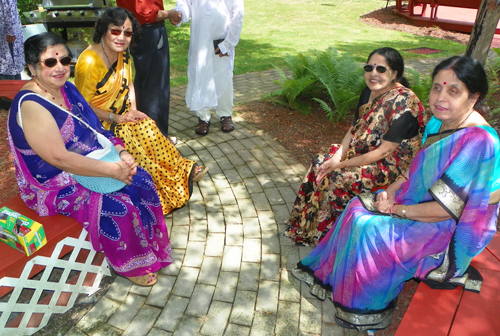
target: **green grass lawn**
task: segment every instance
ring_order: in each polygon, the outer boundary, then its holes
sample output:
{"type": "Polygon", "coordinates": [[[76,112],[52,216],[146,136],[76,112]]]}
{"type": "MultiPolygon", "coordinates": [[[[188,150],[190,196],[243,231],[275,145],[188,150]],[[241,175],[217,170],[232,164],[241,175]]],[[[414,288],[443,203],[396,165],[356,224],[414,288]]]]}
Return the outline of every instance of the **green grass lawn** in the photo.
{"type": "MultiPolygon", "coordinates": [[[[240,42],[236,48],[235,75],[244,73],[269,69],[275,65],[284,66],[283,57],[288,54],[304,53],[311,49],[324,50],[331,45],[339,51],[351,54],[359,61],[364,61],[371,51],[381,46],[390,46],[400,51],[405,59],[428,57],[438,57],[457,54],[465,51],[465,46],[455,42],[436,38],[421,36],[373,27],[359,22],[360,16],[384,6],[386,2],[382,0],[277,0],[263,2],[262,0],[245,0],[245,16],[240,42]],[[419,47],[425,47],[444,50],[440,53],[426,56],[402,51],[419,47]]],[[[170,47],[171,65],[171,86],[186,84],[187,55],[189,44],[189,23],[178,28],[167,23],[170,47]]],[[[175,0],[164,0],[165,10],[175,7],[175,0]]]]}

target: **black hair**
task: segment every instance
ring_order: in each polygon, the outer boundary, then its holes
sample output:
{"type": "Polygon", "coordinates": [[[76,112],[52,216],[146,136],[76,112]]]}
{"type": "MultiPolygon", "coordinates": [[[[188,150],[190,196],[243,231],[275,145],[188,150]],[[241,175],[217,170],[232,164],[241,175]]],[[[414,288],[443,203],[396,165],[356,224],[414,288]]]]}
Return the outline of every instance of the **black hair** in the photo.
{"type": "Polygon", "coordinates": [[[135,45],[139,42],[140,38],[141,31],[141,27],[139,23],[135,18],[131,12],[126,9],[119,7],[110,7],[104,11],[98,19],[95,25],[92,39],[94,43],[99,43],[101,39],[107,32],[109,25],[112,24],[116,26],[122,26],[124,22],[129,18],[132,24],[133,34],[132,38],[131,45],[135,45]]]}
{"type": "Polygon", "coordinates": [[[434,69],[432,73],[432,81],[438,73],[443,70],[452,70],[460,81],[463,82],[469,91],[469,97],[472,98],[475,94],[479,93],[479,96],[473,108],[485,117],[489,112],[485,104],[485,100],[489,87],[486,73],[480,62],[469,57],[463,56],[454,56],[439,63],[434,69]]]}
{"type": "Polygon", "coordinates": [[[409,88],[409,84],[407,80],[403,77],[405,65],[404,64],[404,60],[400,53],[396,49],[389,47],[383,47],[372,51],[368,57],[367,63],[373,55],[377,54],[383,56],[391,69],[397,72],[396,81],[409,88]]]}
{"type": "Polygon", "coordinates": [[[29,75],[31,73],[29,69],[28,65],[32,65],[36,69],[40,61],[40,57],[47,49],[49,47],[57,45],[63,45],[66,49],[69,56],[72,56],[71,52],[63,39],[59,36],[53,33],[49,32],[45,32],[32,36],[25,41],[24,47],[26,70],[29,75]]]}

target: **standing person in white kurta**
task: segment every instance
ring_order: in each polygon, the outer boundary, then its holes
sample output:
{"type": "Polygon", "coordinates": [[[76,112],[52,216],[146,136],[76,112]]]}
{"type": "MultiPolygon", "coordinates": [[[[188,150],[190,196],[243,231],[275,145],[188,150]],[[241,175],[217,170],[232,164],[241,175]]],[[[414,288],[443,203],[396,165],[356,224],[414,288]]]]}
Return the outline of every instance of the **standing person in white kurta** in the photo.
{"type": "Polygon", "coordinates": [[[188,59],[188,84],[186,92],[186,104],[191,111],[195,111],[199,119],[196,129],[197,134],[206,135],[209,131],[211,113],[209,108],[215,108],[217,116],[221,119],[221,130],[228,133],[235,129],[232,121],[233,89],[234,48],[238,44],[242,27],[244,12],[243,0],[177,0],[176,10],[182,13],[182,19],[181,24],[187,22],[191,19],[191,32],[188,59]],[[217,39],[223,41],[214,43],[217,39]]]}

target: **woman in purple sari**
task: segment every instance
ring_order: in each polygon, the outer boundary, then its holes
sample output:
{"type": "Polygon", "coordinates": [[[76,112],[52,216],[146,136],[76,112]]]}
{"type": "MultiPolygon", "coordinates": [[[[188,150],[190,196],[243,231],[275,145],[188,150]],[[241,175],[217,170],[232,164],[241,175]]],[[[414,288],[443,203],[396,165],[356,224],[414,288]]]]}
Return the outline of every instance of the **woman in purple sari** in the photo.
{"type": "Polygon", "coordinates": [[[441,62],[432,73],[433,83],[429,100],[431,110],[434,115],[426,127],[422,148],[415,157],[408,171],[403,173],[388,189],[377,194],[362,194],[352,200],[339,218],[338,223],[311,253],[292,270],[293,276],[309,285],[313,294],[324,300],[329,293],[336,308],[335,319],[340,326],[361,330],[383,329],[390,325],[398,296],[405,281],[414,277],[427,283],[434,288],[453,288],[458,285],[464,286],[465,290],[479,291],[482,280],[479,273],[470,267],[471,259],[484,249],[495,233],[500,195],[500,142],[496,132],[481,115],[486,109],[483,103],[488,87],[486,75],[480,63],[470,58],[456,56],[441,62]]]}
{"type": "Polygon", "coordinates": [[[14,158],[16,177],[22,198],[27,205],[41,216],[49,216],[59,213],[77,219],[89,233],[90,240],[95,250],[104,252],[110,264],[117,274],[126,277],[137,285],[152,286],[157,282],[156,272],[172,263],[171,248],[159,198],[150,175],[135,163],[133,157],[124,150],[122,141],[103,128],[97,117],[73,84],[69,82],[71,54],[63,40],[55,34],[43,33],[29,38],[25,43],[25,59],[32,78],[15,97],[9,115],[8,125],[9,143],[14,158]],[[122,182],[124,187],[115,192],[103,193],[91,191],[77,182],[73,175],[103,177],[108,177],[122,182]],[[97,133],[104,135],[118,151],[121,161],[107,162],[86,157],[88,153],[102,149],[97,133]]]}

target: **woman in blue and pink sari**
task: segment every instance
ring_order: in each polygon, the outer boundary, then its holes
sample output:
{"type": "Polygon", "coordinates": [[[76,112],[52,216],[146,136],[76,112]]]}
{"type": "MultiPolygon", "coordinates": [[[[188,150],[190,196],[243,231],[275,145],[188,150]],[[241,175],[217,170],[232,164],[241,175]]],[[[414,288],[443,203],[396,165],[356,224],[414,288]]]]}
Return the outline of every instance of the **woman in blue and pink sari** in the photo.
{"type": "Polygon", "coordinates": [[[69,82],[71,54],[63,40],[55,34],[43,33],[29,38],[25,44],[26,63],[32,78],[15,97],[9,115],[8,125],[9,143],[14,159],[17,181],[23,201],[41,216],[49,216],[59,213],[77,219],[89,233],[90,240],[95,250],[104,252],[112,268],[120,275],[139,285],[150,286],[157,282],[156,272],[172,263],[171,248],[159,198],[151,176],[136,164],[131,155],[124,149],[122,141],[103,128],[97,117],[73,84],[69,82]],[[123,182],[117,192],[100,193],[89,190],[76,181],[73,174],[87,176],[106,177],[123,182]],[[107,162],[86,157],[89,153],[103,148],[96,135],[88,126],[109,139],[119,153],[121,161],[107,162]]]}
{"type": "Polygon", "coordinates": [[[470,58],[456,56],[441,62],[432,73],[433,82],[429,100],[433,117],[426,127],[422,148],[415,157],[409,169],[386,190],[375,195],[363,194],[352,200],[339,218],[337,224],[313,251],[292,270],[294,277],[308,284],[312,294],[322,299],[330,294],[336,308],[335,319],[340,326],[362,330],[374,330],[386,328],[391,322],[398,295],[405,281],[415,277],[436,288],[453,288],[459,284],[467,290],[480,291],[481,275],[470,266],[471,259],[484,249],[495,233],[498,210],[500,179],[500,142],[496,132],[482,116],[486,111],[484,101],[488,88],[486,75],[480,63],[470,58]]]}

